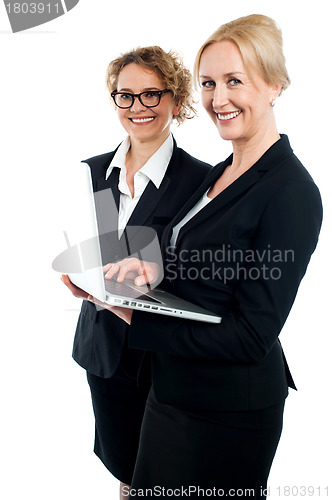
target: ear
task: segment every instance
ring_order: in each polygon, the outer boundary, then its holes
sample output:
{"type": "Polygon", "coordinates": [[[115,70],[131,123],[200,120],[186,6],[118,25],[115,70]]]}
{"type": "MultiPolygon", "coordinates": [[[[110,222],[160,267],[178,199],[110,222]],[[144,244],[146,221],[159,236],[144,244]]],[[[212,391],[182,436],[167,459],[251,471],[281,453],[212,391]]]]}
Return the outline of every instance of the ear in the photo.
{"type": "Polygon", "coordinates": [[[174,107],[172,111],[173,116],[177,116],[180,112],[182,107],[182,103],[177,103],[174,107]]]}
{"type": "Polygon", "coordinates": [[[276,98],[280,95],[282,88],[283,87],[279,84],[277,85],[273,85],[271,88],[270,104],[274,102],[275,102],[276,98]]]}

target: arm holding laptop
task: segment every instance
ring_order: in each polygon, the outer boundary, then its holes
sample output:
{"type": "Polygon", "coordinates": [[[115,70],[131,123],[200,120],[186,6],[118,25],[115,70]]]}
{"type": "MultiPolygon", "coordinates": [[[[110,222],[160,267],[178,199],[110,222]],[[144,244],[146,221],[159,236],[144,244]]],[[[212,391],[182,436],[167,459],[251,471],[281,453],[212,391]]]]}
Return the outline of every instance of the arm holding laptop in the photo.
{"type": "MultiPolygon", "coordinates": [[[[105,279],[111,279],[118,273],[117,282],[123,282],[124,278],[133,279],[135,286],[141,286],[148,283],[151,284],[157,280],[160,272],[158,264],[151,262],[145,262],[135,258],[127,258],[120,262],[116,263],[110,263],[104,266],[103,270],[105,274],[105,279]]],[[[68,275],[62,275],[61,280],[69,289],[76,298],[81,298],[110,311],[116,315],[125,322],[130,325],[133,311],[132,309],[114,306],[100,301],[72,283],[68,275]]]]}
{"type": "Polygon", "coordinates": [[[75,297],[81,299],[86,300],[106,309],[107,309],[115,314],[121,319],[127,323],[131,324],[132,310],[120,307],[112,306],[106,303],[100,301],[94,297],[78,287],[72,283],[67,275],[62,275],[61,278],[62,282],[66,285],[75,297]]]}

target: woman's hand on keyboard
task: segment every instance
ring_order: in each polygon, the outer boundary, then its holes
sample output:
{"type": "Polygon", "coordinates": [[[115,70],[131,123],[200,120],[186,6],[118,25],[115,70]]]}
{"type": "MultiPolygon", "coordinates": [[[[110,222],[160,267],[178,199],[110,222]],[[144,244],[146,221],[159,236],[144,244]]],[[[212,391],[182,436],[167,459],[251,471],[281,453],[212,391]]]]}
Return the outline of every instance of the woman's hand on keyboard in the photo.
{"type": "Polygon", "coordinates": [[[160,270],[158,265],[156,263],[143,261],[136,258],[128,258],[116,263],[107,264],[103,269],[105,274],[105,279],[112,279],[117,273],[117,281],[122,282],[125,278],[133,280],[136,286],[140,286],[154,283],[158,279],[160,270]]]}

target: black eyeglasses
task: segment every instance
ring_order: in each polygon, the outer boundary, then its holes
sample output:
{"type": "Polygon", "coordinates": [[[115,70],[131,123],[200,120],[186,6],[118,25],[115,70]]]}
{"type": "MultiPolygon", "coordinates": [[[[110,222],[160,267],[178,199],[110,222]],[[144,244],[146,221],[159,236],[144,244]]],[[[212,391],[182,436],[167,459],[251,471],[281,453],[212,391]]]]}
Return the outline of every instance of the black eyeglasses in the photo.
{"type": "Polygon", "coordinates": [[[172,92],[168,89],[163,90],[153,91],[147,91],[136,94],[125,92],[112,92],[111,95],[117,107],[125,109],[126,108],[130,108],[134,103],[134,99],[137,97],[142,105],[148,108],[152,108],[158,106],[160,102],[162,95],[168,92],[172,92]]]}

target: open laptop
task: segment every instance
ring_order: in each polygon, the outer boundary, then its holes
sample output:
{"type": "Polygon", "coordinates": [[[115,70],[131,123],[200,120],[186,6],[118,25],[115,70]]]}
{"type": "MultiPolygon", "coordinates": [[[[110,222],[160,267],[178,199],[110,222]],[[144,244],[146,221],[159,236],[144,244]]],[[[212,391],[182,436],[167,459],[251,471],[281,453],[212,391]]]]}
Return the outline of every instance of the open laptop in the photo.
{"type": "MultiPolygon", "coordinates": [[[[109,216],[107,231],[114,233],[117,227],[117,209],[110,189],[99,192],[93,193],[91,174],[89,165],[83,162],[71,171],[74,175],[72,181],[76,189],[70,188],[71,206],[67,213],[71,222],[65,236],[68,248],[54,259],[52,266],[54,270],[67,274],[73,283],[101,301],[113,305],[159,314],[213,323],[220,323],[221,317],[198,306],[173,295],[153,285],[135,286],[132,280],[125,280],[119,284],[115,279],[105,279],[103,270],[100,243],[100,228],[97,221],[96,210],[96,204],[105,206],[104,202],[107,196],[107,210],[113,213],[113,217],[109,216]]],[[[157,236],[154,232],[154,237],[147,238],[148,244],[133,255],[141,260],[159,262],[162,268],[162,260],[157,236]]],[[[139,227],[140,232],[152,232],[151,228],[139,227]]],[[[138,227],[127,228],[128,231],[132,230],[137,233],[138,227]]]]}

